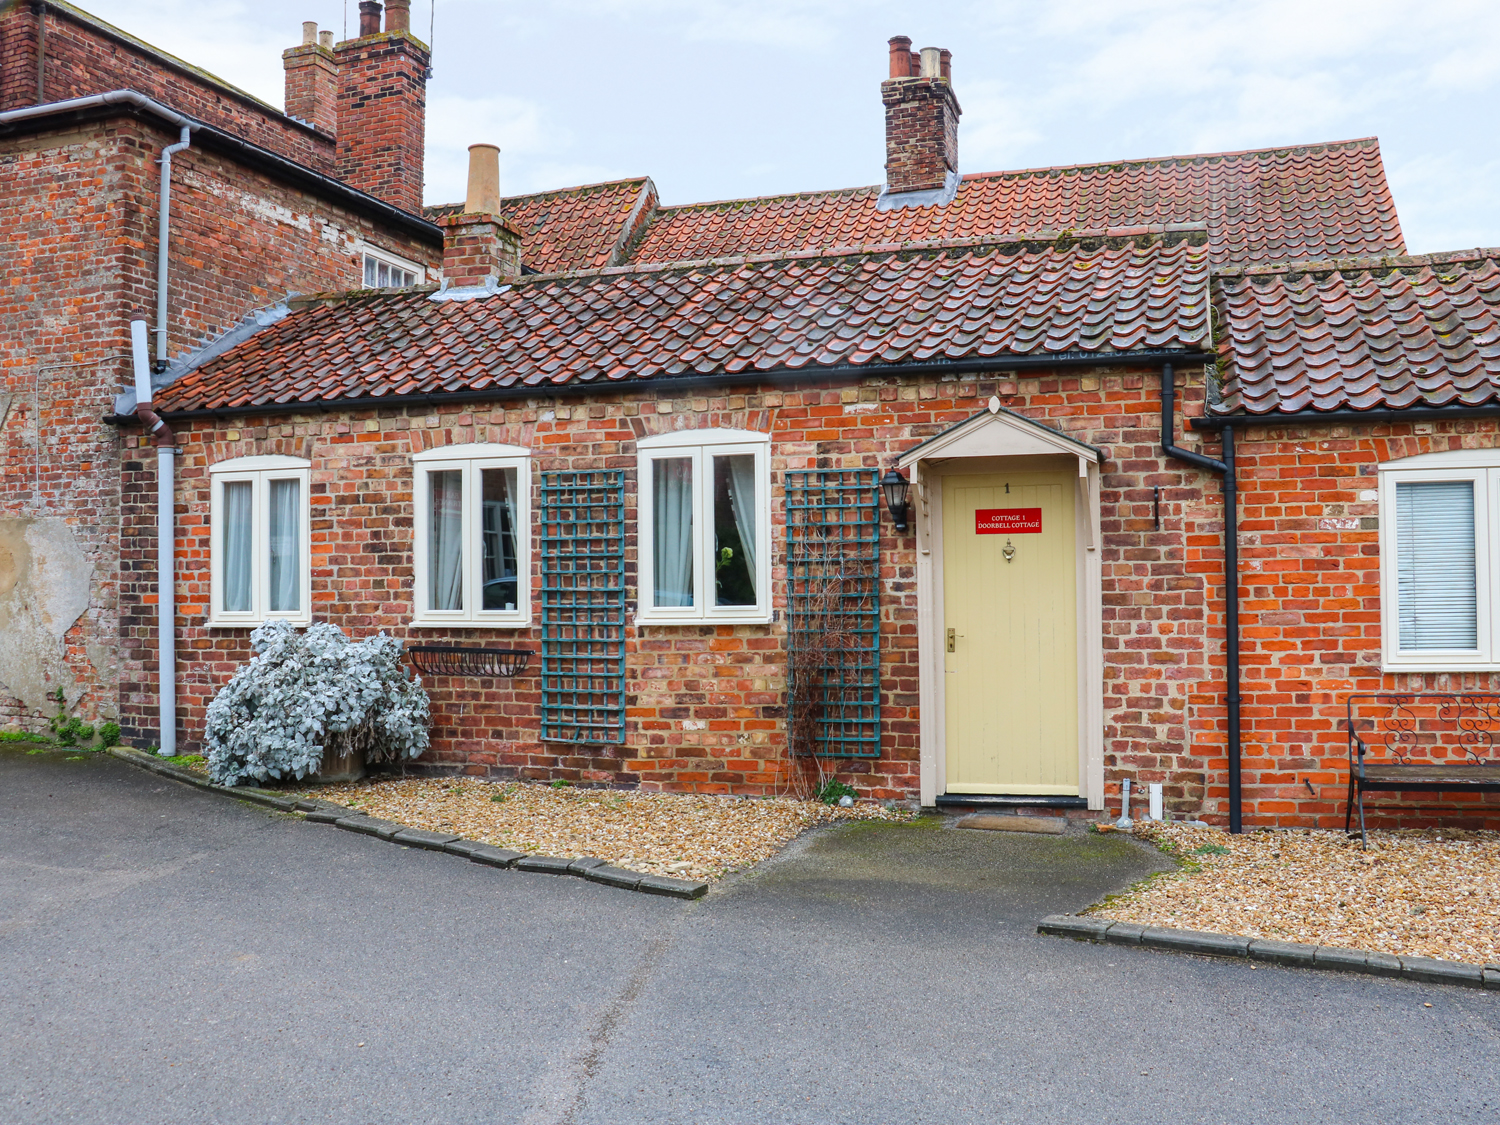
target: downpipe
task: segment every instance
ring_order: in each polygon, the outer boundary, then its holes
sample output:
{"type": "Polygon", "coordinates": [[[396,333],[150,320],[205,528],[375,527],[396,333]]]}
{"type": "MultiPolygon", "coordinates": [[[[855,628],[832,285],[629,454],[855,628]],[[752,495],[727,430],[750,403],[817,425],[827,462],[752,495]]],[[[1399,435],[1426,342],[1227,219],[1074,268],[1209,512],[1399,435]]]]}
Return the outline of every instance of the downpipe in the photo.
{"type": "Polygon", "coordinates": [[[1223,460],[1214,459],[1175,445],[1175,372],[1171,362],[1162,367],[1161,396],[1161,446],[1167,456],[1220,475],[1224,501],[1224,584],[1225,588],[1227,749],[1229,781],[1230,833],[1242,833],[1241,755],[1241,691],[1240,674],[1237,485],[1234,431],[1226,426],[1221,432],[1223,460]]]}
{"type": "Polygon", "coordinates": [[[157,262],[156,343],[156,372],[165,371],[168,360],[167,308],[168,304],[168,272],[170,229],[170,200],[172,155],[191,147],[191,125],[182,125],[180,131],[180,138],[178,142],[163,149],[160,156],[159,229],[157,262]]]}
{"type": "Polygon", "coordinates": [[[158,638],[159,754],[165,758],[176,754],[175,665],[175,517],[174,476],[175,436],[172,430],[152,409],[151,367],[146,320],[137,318],[130,323],[137,403],[136,414],[157,451],[157,567],[158,603],[157,626],[158,638]]]}

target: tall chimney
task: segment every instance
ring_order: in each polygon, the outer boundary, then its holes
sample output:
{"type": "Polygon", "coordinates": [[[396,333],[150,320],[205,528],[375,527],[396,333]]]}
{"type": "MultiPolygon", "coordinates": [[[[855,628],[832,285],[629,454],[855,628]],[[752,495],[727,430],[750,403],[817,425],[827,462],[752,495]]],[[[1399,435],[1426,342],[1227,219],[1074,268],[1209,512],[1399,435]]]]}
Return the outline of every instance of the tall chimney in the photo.
{"type": "Polygon", "coordinates": [[[285,113],[312,125],[330,136],[335,134],[337,126],[338,69],[331,46],[331,33],[321,33],[325,42],[321,42],[317,23],[309,21],[303,23],[302,45],[283,51],[285,78],[285,113]]]}
{"type": "Polygon", "coordinates": [[[924,47],[919,53],[910,51],[910,39],[902,35],[890,39],[890,77],[880,86],[886,115],[886,191],[883,199],[907,193],[940,190],[957,184],[957,130],[961,109],[952,88],[950,51],[924,47]]]}
{"type": "Polygon", "coordinates": [[[470,162],[464,213],[444,216],[438,223],[444,230],[443,274],[447,288],[475,288],[485,286],[490,278],[498,282],[512,280],[521,276],[521,233],[500,214],[498,147],[490,144],[477,144],[469,146],[470,162]]]}
{"type": "Polygon", "coordinates": [[[425,130],[425,87],[430,59],[428,47],[409,31],[409,0],[392,0],[385,9],[386,29],[380,30],[381,4],[376,0],[360,0],[360,37],[337,44],[333,52],[338,72],[336,169],[338,177],[352,186],[417,215],[422,207],[425,130]]]}

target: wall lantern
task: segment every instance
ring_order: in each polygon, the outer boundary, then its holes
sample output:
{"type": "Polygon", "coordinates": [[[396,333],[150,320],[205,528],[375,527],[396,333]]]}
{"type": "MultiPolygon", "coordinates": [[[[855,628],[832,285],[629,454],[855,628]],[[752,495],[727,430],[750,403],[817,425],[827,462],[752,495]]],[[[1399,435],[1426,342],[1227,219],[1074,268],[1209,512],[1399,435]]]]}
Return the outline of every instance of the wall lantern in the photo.
{"type": "Polygon", "coordinates": [[[908,497],[909,481],[893,465],[880,481],[888,509],[892,517],[897,531],[904,534],[907,529],[908,497]]]}

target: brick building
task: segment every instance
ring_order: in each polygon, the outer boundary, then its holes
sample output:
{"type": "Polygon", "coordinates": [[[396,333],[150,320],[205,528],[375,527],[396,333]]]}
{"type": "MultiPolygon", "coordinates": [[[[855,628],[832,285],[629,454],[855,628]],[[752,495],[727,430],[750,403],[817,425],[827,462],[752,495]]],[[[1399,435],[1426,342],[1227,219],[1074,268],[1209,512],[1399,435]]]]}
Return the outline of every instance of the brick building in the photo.
{"type": "MultiPolygon", "coordinates": [[[[888,129],[885,186],[664,208],[646,179],[501,200],[490,150],[477,145],[467,201],[427,211],[444,236],[443,281],[378,292],[328,286],[171,369],[153,401],[181,449],[175,553],[178,740],[195,746],[209,699],[248,656],[250,628],[270,616],[331,621],[357,636],[384,629],[417,644],[527,649],[532,664],[518,677],[433,676],[434,770],[749,794],[779,791],[815,760],[870,797],[944,804],[1102,810],[1123,778],[1163,784],[1169,810],[1250,825],[1332,825],[1341,819],[1347,772],[1340,700],[1350,689],[1489,686],[1497,669],[1490,615],[1500,490],[1496,251],[1409,257],[1374,140],[1064,168],[962,175],[951,58],[896,38],[881,95],[888,129]]],[[[155,517],[146,435],[123,413],[120,539],[127,560],[149,556],[155,517]]],[[[122,671],[120,718],[139,740],[153,737],[155,676],[140,654],[122,671]]],[[[149,643],[150,618],[126,619],[126,656],[149,643]]],[[[1430,815],[1410,799],[1386,819],[1430,815]]],[[[329,70],[298,78],[326,93],[329,70]]]]}

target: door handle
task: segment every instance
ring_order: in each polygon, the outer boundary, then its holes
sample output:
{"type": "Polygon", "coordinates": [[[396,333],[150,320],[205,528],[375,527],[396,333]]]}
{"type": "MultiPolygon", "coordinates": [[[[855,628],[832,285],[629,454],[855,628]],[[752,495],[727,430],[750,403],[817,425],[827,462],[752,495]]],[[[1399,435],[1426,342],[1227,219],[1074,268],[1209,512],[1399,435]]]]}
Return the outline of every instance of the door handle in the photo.
{"type": "Polygon", "coordinates": [[[946,644],[947,652],[952,653],[956,652],[956,630],[948,627],[946,635],[946,644]]]}

